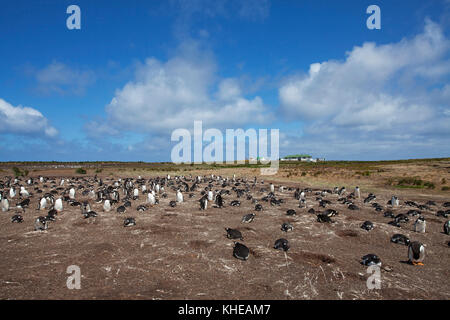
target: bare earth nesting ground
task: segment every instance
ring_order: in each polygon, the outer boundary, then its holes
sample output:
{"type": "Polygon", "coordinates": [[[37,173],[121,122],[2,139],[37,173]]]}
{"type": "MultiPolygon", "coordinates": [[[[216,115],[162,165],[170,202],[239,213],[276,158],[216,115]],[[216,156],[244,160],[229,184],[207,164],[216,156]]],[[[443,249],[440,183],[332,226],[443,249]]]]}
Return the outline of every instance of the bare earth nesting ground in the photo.
{"type": "MultiPolygon", "coordinates": [[[[29,167],[28,177],[35,178],[36,185],[25,186],[32,195],[30,207],[25,210],[23,223],[11,223],[11,218],[17,211],[13,208],[6,212],[0,212],[0,299],[450,299],[450,237],[442,232],[446,219],[435,214],[450,199],[450,192],[446,187],[450,181],[450,159],[441,160],[364,163],[283,164],[275,176],[259,176],[259,169],[254,167],[167,166],[148,168],[144,165],[108,165],[99,170],[87,169],[87,174],[76,174],[74,168],[29,167]],[[117,204],[110,212],[103,212],[103,207],[77,190],[76,199],[80,201],[88,200],[99,217],[84,219],[79,208],[64,202],[64,209],[46,231],[34,231],[34,219],[48,212],[36,210],[40,195],[34,188],[43,189],[43,194],[50,191],[52,183],[39,183],[38,176],[47,177],[58,185],[62,177],[71,179],[58,194],[69,189],[69,185],[87,185],[83,180],[92,180],[96,173],[107,186],[121,178],[141,176],[147,180],[158,176],[165,177],[168,173],[172,176],[216,175],[249,180],[250,194],[264,207],[261,212],[254,211],[255,204],[244,196],[239,207],[230,206],[231,201],[237,199],[235,191],[224,196],[225,208],[214,208],[210,202],[206,212],[199,209],[200,191],[209,184],[202,183],[192,199],[184,192],[185,202],[171,208],[168,203],[175,198],[175,191],[166,186],[167,198],[159,198],[160,203],[143,212],[137,212],[136,206],[146,203],[146,196],[141,194],[123,214],[116,213],[117,204]],[[332,224],[318,223],[315,215],[307,212],[311,208],[321,212],[314,192],[344,185],[349,193],[360,185],[362,196],[354,202],[362,210],[352,211],[338,201],[338,194],[329,194],[323,197],[333,203],[327,207],[339,211],[332,224]],[[383,212],[391,208],[387,203],[393,194],[399,197],[401,206],[393,209],[395,215],[413,209],[403,203],[408,200],[423,204],[432,199],[437,205],[421,212],[427,222],[427,233],[420,234],[413,231],[414,216],[399,228],[386,224],[393,219],[384,217],[383,212]],[[407,246],[389,242],[394,233],[401,233],[426,245],[425,266],[407,265],[407,246]],[[371,252],[382,259],[381,289],[368,290],[366,282],[369,275],[360,263],[361,257],[371,252]],[[226,238],[225,227],[239,229],[250,252],[249,260],[243,261],[233,258],[233,240],[226,238]],[[66,285],[69,265],[78,265],[81,270],[81,290],[69,290],[66,285]],[[299,208],[294,196],[295,188],[312,188],[313,192],[307,194],[307,208],[299,208]],[[275,183],[275,196],[285,201],[276,207],[260,199],[268,193],[270,182],[275,183]],[[273,249],[274,241],[280,238],[287,238],[292,246],[287,253],[273,249]],[[378,212],[363,200],[369,192],[375,193],[383,211],[378,212]],[[257,213],[254,221],[248,224],[241,223],[242,216],[249,213],[257,213]],[[123,227],[124,217],[135,217],[137,226],[123,227]],[[295,228],[287,234],[280,229],[282,222],[290,222],[295,228]],[[371,232],[359,228],[366,220],[372,221],[375,227],[371,232]],[[288,209],[296,209],[297,215],[292,217],[285,214],[288,209]],[[255,175],[259,181],[255,187],[251,187],[255,175]],[[293,190],[278,191],[281,185],[293,190]]],[[[1,165],[0,180],[6,181],[6,176],[13,176],[11,165],[1,165]]],[[[20,177],[19,185],[25,185],[26,178],[20,177]]],[[[19,200],[17,196],[10,202],[13,207],[19,200]]],[[[213,191],[222,189],[221,185],[214,184],[213,191]]],[[[246,188],[243,183],[237,188],[246,188]]]]}

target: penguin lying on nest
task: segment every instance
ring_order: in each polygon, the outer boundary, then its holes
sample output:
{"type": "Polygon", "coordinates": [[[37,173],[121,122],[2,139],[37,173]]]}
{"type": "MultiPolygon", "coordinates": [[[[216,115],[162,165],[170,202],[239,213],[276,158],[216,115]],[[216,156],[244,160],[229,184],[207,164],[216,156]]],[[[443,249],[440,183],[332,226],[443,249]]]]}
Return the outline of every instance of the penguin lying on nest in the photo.
{"type": "Polygon", "coordinates": [[[417,241],[416,241],[409,243],[408,249],[408,253],[409,263],[413,265],[415,265],[424,266],[423,261],[425,257],[425,249],[423,244],[417,241]]]}
{"type": "Polygon", "coordinates": [[[48,224],[46,218],[42,216],[39,216],[35,221],[35,225],[34,227],[35,231],[42,230],[46,230],[48,228],[48,224]]]}
{"type": "Polygon", "coordinates": [[[372,222],[370,221],[366,221],[362,224],[361,228],[368,231],[372,230],[374,227],[372,222]]]}
{"type": "Polygon", "coordinates": [[[296,211],[292,209],[288,209],[290,210],[287,210],[286,215],[291,216],[295,216],[296,215],[296,211]]]}
{"type": "Polygon", "coordinates": [[[288,222],[286,222],[282,224],[281,229],[282,231],[286,232],[291,231],[293,230],[293,226],[288,222]]]}
{"type": "Polygon", "coordinates": [[[124,222],[124,227],[127,227],[136,225],[136,222],[134,218],[130,217],[129,217],[125,219],[124,222]]]}
{"type": "Polygon", "coordinates": [[[443,228],[445,234],[450,235],[450,220],[449,220],[445,222],[443,228]]]}
{"type": "Polygon", "coordinates": [[[287,240],[283,238],[279,238],[281,239],[276,240],[274,245],[274,249],[286,251],[288,251],[290,247],[288,240],[287,240]]]}
{"type": "Polygon", "coordinates": [[[409,245],[410,243],[410,242],[409,238],[402,234],[394,234],[391,238],[390,242],[397,243],[405,245],[409,245]]]}
{"type": "Polygon", "coordinates": [[[249,223],[253,221],[255,217],[255,214],[253,213],[249,213],[251,214],[244,215],[241,221],[243,223],[249,223]]]}
{"type": "Polygon", "coordinates": [[[23,217],[20,215],[19,214],[12,216],[11,221],[11,222],[15,223],[19,223],[23,222],[23,217]]]}
{"type": "Polygon", "coordinates": [[[361,265],[362,264],[366,266],[377,265],[381,267],[381,260],[377,255],[373,254],[368,254],[362,257],[361,265]]]}
{"type": "Polygon", "coordinates": [[[249,256],[249,249],[244,245],[238,242],[235,242],[235,245],[233,251],[233,256],[238,259],[243,260],[247,260],[249,256]]]}
{"type": "Polygon", "coordinates": [[[239,240],[243,241],[243,237],[240,231],[235,229],[227,228],[225,228],[225,229],[227,233],[227,238],[232,239],[241,239],[239,240]]]}

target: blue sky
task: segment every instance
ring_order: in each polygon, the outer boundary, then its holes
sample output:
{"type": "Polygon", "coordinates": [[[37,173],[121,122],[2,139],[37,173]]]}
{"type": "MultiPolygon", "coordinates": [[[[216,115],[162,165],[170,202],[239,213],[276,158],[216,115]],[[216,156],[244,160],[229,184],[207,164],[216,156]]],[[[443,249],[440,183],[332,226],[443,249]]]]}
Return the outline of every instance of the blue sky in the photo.
{"type": "Polygon", "coordinates": [[[275,128],[280,130],[280,154],[305,153],[336,160],[370,160],[450,156],[450,2],[446,0],[416,1],[302,1],[235,0],[107,1],[37,1],[5,0],[0,5],[0,161],[53,160],[63,161],[102,160],[147,161],[169,161],[172,147],[171,132],[178,128],[192,129],[194,120],[202,120],[204,129],[251,128],[275,128]],[[381,7],[381,30],[368,30],[366,9],[371,3],[381,7]],[[81,30],[68,30],[66,8],[73,3],[81,8],[81,30]]]}

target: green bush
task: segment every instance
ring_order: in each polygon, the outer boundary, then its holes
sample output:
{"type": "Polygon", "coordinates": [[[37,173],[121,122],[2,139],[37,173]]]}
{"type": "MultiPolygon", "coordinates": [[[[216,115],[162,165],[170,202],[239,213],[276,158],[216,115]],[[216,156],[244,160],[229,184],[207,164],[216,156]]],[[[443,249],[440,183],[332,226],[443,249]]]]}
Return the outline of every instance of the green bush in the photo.
{"type": "Polygon", "coordinates": [[[23,175],[22,171],[18,168],[17,167],[13,167],[12,169],[16,178],[20,176],[24,176],[23,175]]]}
{"type": "Polygon", "coordinates": [[[79,174],[86,174],[86,170],[82,168],[78,168],[77,170],[76,168],[76,173],[79,174]]]}
{"type": "Polygon", "coordinates": [[[450,187],[448,186],[444,186],[440,189],[443,191],[449,191],[450,189],[450,187]]]}

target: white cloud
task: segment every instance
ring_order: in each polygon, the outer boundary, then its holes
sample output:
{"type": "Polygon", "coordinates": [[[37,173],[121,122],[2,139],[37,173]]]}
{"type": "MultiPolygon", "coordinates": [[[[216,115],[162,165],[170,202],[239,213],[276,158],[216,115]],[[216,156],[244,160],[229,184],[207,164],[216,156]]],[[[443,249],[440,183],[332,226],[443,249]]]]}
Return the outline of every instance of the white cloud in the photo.
{"type": "MultiPolygon", "coordinates": [[[[444,100],[449,91],[448,80],[450,73],[450,42],[444,35],[439,26],[428,19],[423,32],[410,39],[403,39],[396,43],[377,45],[373,43],[365,43],[361,46],[357,46],[347,53],[344,61],[328,61],[312,64],[307,75],[287,79],[279,89],[279,97],[282,111],[292,119],[305,123],[303,140],[313,141],[317,137],[322,137],[323,144],[334,143],[328,138],[335,137],[342,145],[355,146],[356,141],[368,141],[375,137],[378,144],[390,144],[393,140],[405,143],[413,139],[415,144],[420,145],[423,138],[437,132],[450,132],[450,124],[442,119],[445,112],[442,108],[448,107],[448,100],[444,100]]],[[[448,141],[450,137],[440,135],[436,137],[436,141],[448,141]]]]}
{"type": "Polygon", "coordinates": [[[233,79],[227,79],[221,80],[217,78],[214,60],[209,54],[199,51],[195,44],[185,46],[176,56],[166,62],[162,62],[152,58],[147,59],[144,64],[138,66],[134,80],[129,82],[121,89],[117,90],[115,96],[106,107],[107,121],[109,126],[127,131],[146,133],[165,133],[177,128],[191,128],[195,120],[202,120],[205,127],[243,126],[250,123],[257,124],[264,122],[270,116],[265,107],[263,101],[260,97],[247,98],[243,96],[237,80],[233,79]]]}
{"type": "Polygon", "coordinates": [[[51,64],[36,72],[36,79],[38,83],[38,91],[45,94],[57,93],[60,94],[83,94],[88,86],[95,81],[95,76],[93,72],[89,70],[80,70],[72,68],[60,62],[52,62],[51,64]]]}
{"type": "Polygon", "coordinates": [[[20,105],[15,107],[9,103],[2,99],[0,99],[0,133],[27,134],[36,134],[48,137],[54,137],[59,133],[54,127],[50,126],[48,119],[43,116],[42,113],[35,109],[28,107],[24,107],[20,105]]]}

